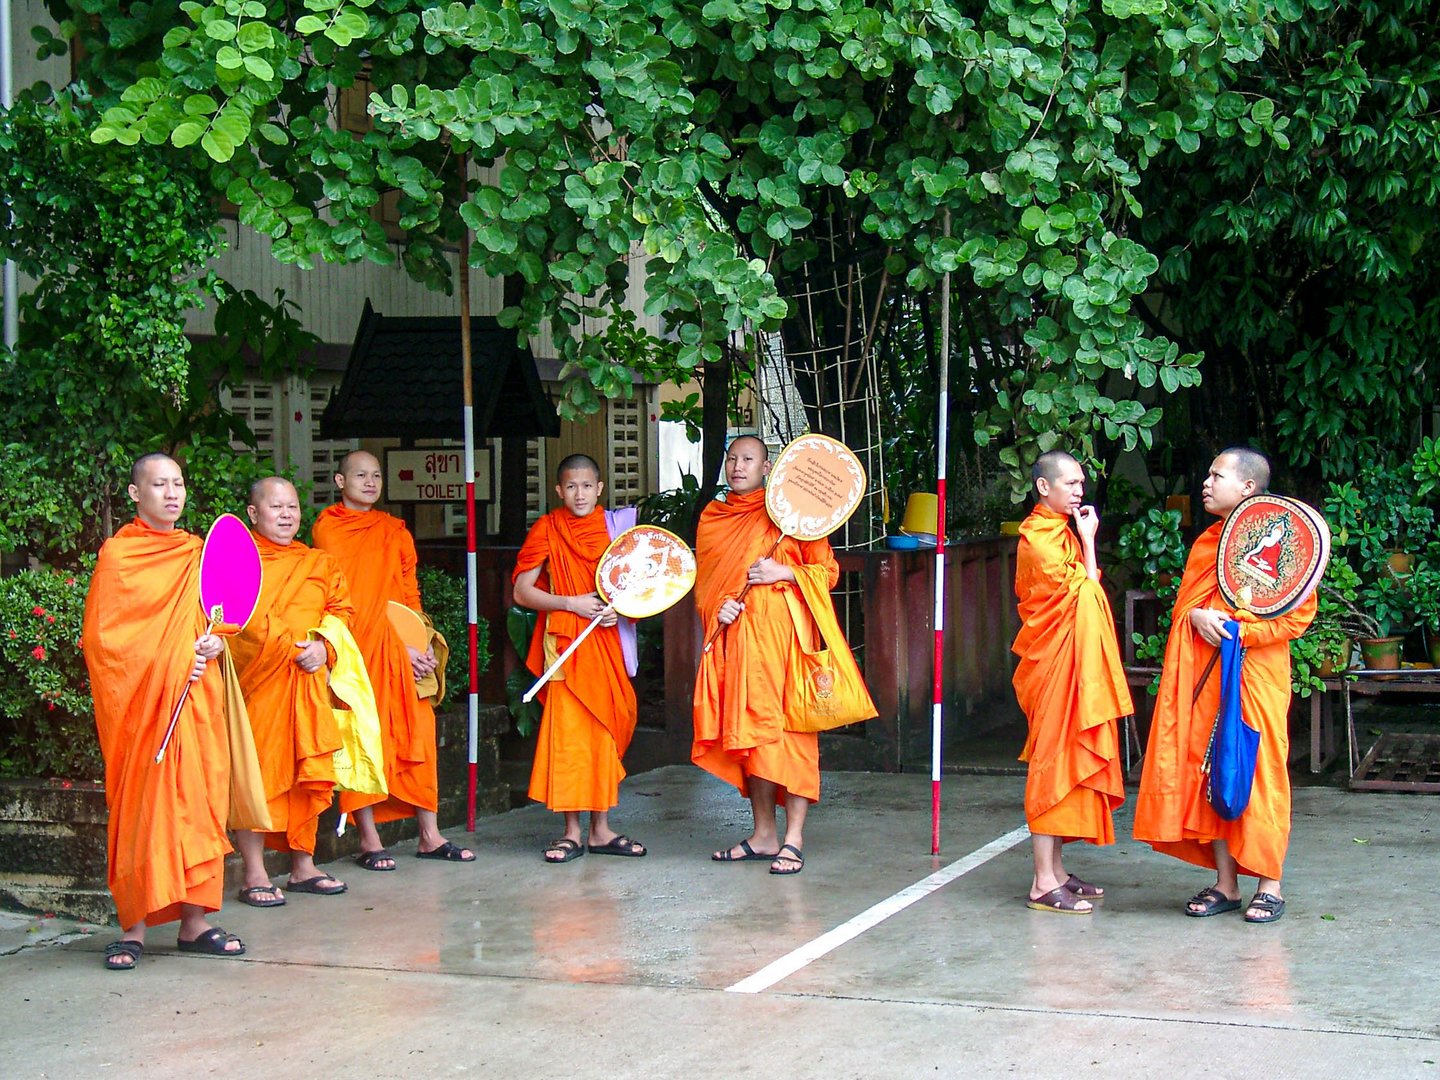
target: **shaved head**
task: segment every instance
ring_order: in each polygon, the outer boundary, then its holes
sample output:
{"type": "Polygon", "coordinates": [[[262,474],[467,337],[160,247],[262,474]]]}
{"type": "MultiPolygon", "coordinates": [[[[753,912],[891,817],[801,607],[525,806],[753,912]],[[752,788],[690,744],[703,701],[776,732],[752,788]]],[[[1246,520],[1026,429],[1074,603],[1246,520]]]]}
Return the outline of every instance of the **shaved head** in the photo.
{"type": "Polygon", "coordinates": [[[740,435],[730,444],[732,449],[738,445],[743,443],[751,445],[758,450],[761,460],[765,461],[769,461],[769,450],[764,441],[757,436],[751,435],[740,435]]]}
{"type": "Polygon", "coordinates": [[[289,489],[290,494],[295,494],[294,485],[288,480],[282,477],[273,475],[253,481],[249,491],[248,502],[252,507],[258,505],[266,496],[271,485],[278,485],[289,489]]]}
{"type": "Polygon", "coordinates": [[[1247,446],[1235,446],[1224,449],[1218,457],[1223,458],[1228,457],[1232,459],[1235,472],[1239,479],[1254,481],[1256,493],[1267,491],[1270,480],[1271,467],[1267,457],[1259,451],[1247,446]]]}
{"type": "Polygon", "coordinates": [[[598,481],[601,477],[600,467],[594,459],[584,453],[576,453],[568,456],[559,463],[556,472],[556,482],[561,484],[564,474],[571,471],[586,470],[590,471],[598,481]]]}
{"type": "Polygon", "coordinates": [[[157,462],[167,462],[179,468],[179,463],[171,456],[162,452],[151,452],[143,455],[136,459],[132,465],[130,472],[130,484],[139,484],[150,464],[157,462]]]}
{"type": "Polygon", "coordinates": [[[1068,464],[1079,466],[1079,462],[1073,455],[1061,450],[1052,450],[1039,455],[1032,467],[1031,472],[1032,484],[1042,479],[1053,483],[1059,476],[1063,467],[1068,464]]]}
{"type": "Polygon", "coordinates": [[[337,466],[337,474],[352,475],[354,471],[363,465],[379,469],[379,461],[374,455],[362,449],[357,449],[346,453],[340,460],[337,466]]]}

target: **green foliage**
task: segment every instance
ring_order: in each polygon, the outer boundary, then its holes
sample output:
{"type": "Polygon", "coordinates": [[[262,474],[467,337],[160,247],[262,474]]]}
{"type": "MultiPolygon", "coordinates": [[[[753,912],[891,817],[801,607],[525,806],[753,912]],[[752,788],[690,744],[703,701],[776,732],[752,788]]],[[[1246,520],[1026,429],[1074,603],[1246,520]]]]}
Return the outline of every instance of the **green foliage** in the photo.
{"type": "MultiPolygon", "coordinates": [[[[443,705],[467,700],[469,685],[468,606],[465,579],[437,567],[423,565],[416,569],[424,611],[450,646],[450,655],[445,668],[446,694],[443,705]]],[[[478,671],[482,673],[488,670],[491,660],[489,622],[477,621],[477,655],[478,671]]]]}
{"type": "Polygon", "coordinates": [[[1419,415],[1434,401],[1439,370],[1432,343],[1440,336],[1440,275],[1436,260],[1440,189],[1440,133],[1434,122],[1434,90],[1440,75],[1433,6],[1422,0],[1294,0],[1276,7],[1289,22],[1266,62],[1240,68],[1236,82],[1217,99],[1215,133],[1194,155],[1165,150],[1140,187],[1140,198],[1152,211],[1140,224],[1135,238],[1163,257],[1159,280],[1167,299],[1154,322],[1173,332],[1185,348],[1206,352],[1206,379],[1194,408],[1197,441],[1211,452],[1246,436],[1265,446],[1312,483],[1354,476],[1365,461],[1393,464],[1408,451],[1419,415]],[[1281,134],[1266,140],[1256,126],[1260,106],[1291,119],[1281,134]]]}
{"type": "Polygon", "coordinates": [[[92,560],[71,572],[52,569],[28,570],[0,580],[0,775],[98,780],[104,776],[86,670],[80,648],[83,611],[92,560]]]}
{"type": "Polygon", "coordinates": [[[543,710],[543,704],[537,699],[526,702],[522,701],[523,696],[533,684],[535,677],[523,664],[524,659],[528,654],[538,620],[538,614],[517,605],[510,608],[506,616],[507,635],[515,651],[523,663],[507,677],[506,685],[507,705],[520,736],[528,736],[537,730],[543,710]]]}
{"type": "Polygon", "coordinates": [[[1183,572],[1187,557],[1187,551],[1181,532],[1181,514],[1179,510],[1150,507],[1142,517],[1121,529],[1117,544],[1117,553],[1120,559],[1146,582],[1146,587],[1163,587],[1162,578],[1178,578],[1183,572]]]}
{"type": "MultiPolygon", "coordinates": [[[[588,316],[619,317],[634,252],[645,255],[645,311],[664,317],[678,345],[638,350],[651,374],[684,378],[707,364],[730,363],[727,344],[755,330],[780,330],[790,352],[836,348],[850,396],[865,386],[868,358],[852,331],[896,297],[927,292],[949,271],[1006,363],[972,420],[981,443],[998,442],[1018,481],[1034,454],[1062,441],[1090,459],[1097,439],[1149,449],[1160,411],[1137,400],[1137,387],[1171,391],[1197,383],[1199,356],[1147,331],[1131,311],[1160,262],[1132,238],[1141,175],[1168,145],[1190,155],[1220,122],[1282,146],[1289,121],[1258,95],[1236,116],[1226,83],[1273,38],[1266,4],[1137,2],[908,4],[829,0],[796,11],[733,0],[683,7],[666,0],[615,0],[594,8],[561,0],[435,5],[425,0],[310,0],[298,20],[283,0],[186,0],[183,23],[166,27],[158,62],[128,84],[94,131],[96,141],[200,148],[212,180],[283,261],[396,259],[372,208],[383,194],[398,193],[405,269],[437,287],[449,287],[443,247],[473,228],[472,265],[524,287],[500,318],[529,338],[548,324],[569,380],[559,403],[565,416],[595,410],[599,396],[630,392],[609,345],[573,331],[588,316]],[[374,130],[349,132],[333,124],[334,92],[355,87],[364,71],[374,130]],[[456,155],[504,165],[459,185],[456,155]]],[[[73,1],[101,26],[130,13],[118,0],[73,1]]],[[[802,387],[814,423],[834,422],[819,409],[825,375],[802,387]]]]}
{"type": "Polygon", "coordinates": [[[637,505],[639,522],[667,529],[693,544],[698,517],[702,507],[715,494],[712,486],[703,487],[692,473],[683,473],[680,486],[646,496],[637,505]]]}

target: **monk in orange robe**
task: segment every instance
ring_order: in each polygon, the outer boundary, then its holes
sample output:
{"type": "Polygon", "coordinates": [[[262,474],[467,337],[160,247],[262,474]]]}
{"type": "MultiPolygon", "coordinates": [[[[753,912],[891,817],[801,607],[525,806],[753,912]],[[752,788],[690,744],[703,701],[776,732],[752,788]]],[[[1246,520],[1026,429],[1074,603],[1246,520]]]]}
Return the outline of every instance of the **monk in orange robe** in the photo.
{"type": "Polygon", "coordinates": [[[1064,871],[1062,844],[1079,839],[1099,846],[1114,843],[1113,812],[1125,799],[1118,750],[1117,720],[1134,712],[1116,637],[1112,610],[1102,586],[1094,548],[1099,519],[1094,507],[1082,504],[1086,477],[1077,459],[1060,450],[1040,455],[1031,472],[1038,503],[1020,527],[1015,586],[1022,625],[1012,649],[1020,658],[1013,679],[1018,702],[1028,721],[1028,738],[1020,760],[1028,762],[1025,811],[1032,838],[1034,874],[1026,906],[1036,910],[1087,915],[1104,890],[1064,871]]]}
{"type": "MultiPolygon", "coordinates": [[[[786,684],[790,677],[792,654],[801,645],[793,600],[808,623],[835,614],[827,592],[838,582],[839,568],[828,540],[806,542],[787,537],[774,546],[781,533],[766,512],[764,482],[771,468],[765,443],[750,435],[732,442],[725,461],[729,493],[707,505],[698,524],[696,603],[706,641],[715,640],[700,661],[694,695],[694,731],[692,762],[736,787],[751,803],[755,829],[749,837],[710,856],[717,862],[768,861],[772,875],[798,874],[804,867],[803,829],[810,804],[820,800],[819,734],[802,729],[787,709],[786,684]],[[777,807],[782,800],[786,811],[783,843],[778,830],[777,807]],[[808,590],[796,575],[803,574],[824,587],[808,590]],[[736,599],[747,583],[752,586],[742,602],[736,599]]],[[[875,708],[861,685],[854,700],[838,706],[852,716],[875,716],[875,708]]]]}
{"type": "MultiPolygon", "coordinates": [[[[590,853],[637,857],[646,855],[645,846],[613,830],[608,811],[618,803],[619,784],[626,774],[621,763],[637,723],[637,700],[625,666],[616,612],[601,615],[600,624],[542,690],[544,705],[528,796],[564,816],[565,833],[543,850],[545,861],[559,864],[590,853]],[[580,814],[590,811],[588,843],[582,845],[580,814]]],[[[540,518],[531,528],[518,555],[513,577],[515,602],[542,614],[526,660],[529,670],[538,676],[607,605],[596,593],[596,568],[611,539],[599,501],[604,487],[596,461],[578,453],[563,460],[557,470],[556,491],[563,505],[540,518]]]]}
{"type": "Polygon", "coordinates": [[[355,617],[345,580],[334,557],[295,540],[302,518],[295,486],[281,477],[268,477],[252,486],[248,508],[262,562],[263,584],[255,613],[232,647],[258,753],[273,832],[236,831],[236,840],[244,861],[244,882],[239,899],[255,907],[274,907],[285,903],[284,893],[271,883],[263,862],[263,847],[291,852],[288,891],[332,895],[346,891],[346,884],[316,868],[313,857],[319,816],[331,803],[336,776],[332,755],[343,746],[327,683],[327,668],[333,661],[324,640],[311,640],[310,633],[327,614],[348,623],[355,617]]]}
{"type": "Polygon", "coordinates": [[[201,539],[174,526],[185,506],[186,492],[180,465],[164,454],[147,454],[133,465],[128,495],[136,503],[137,518],[102,545],[86,600],[81,641],[93,694],[98,735],[105,763],[108,818],[108,878],[123,936],[106,947],[105,964],[109,970],[133,970],[141,959],[147,927],[179,920],[178,947],[183,951],[234,957],[246,951],[240,939],[210,925],[205,916],[221,907],[229,798],[230,757],[225,718],[224,688],[219,669],[208,664],[223,651],[220,639],[206,632],[199,591],[201,539]],[[155,762],[176,703],[188,681],[190,689],[163,761],[155,762]]]}
{"type": "Polygon", "coordinates": [[[474,861],[474,853],[443,838],[438,827],[437,735],[434,709],[430,701],[417,695],[416,683],[434,674],[438,663],[432,647],[420,650],[406,646],[387,615],[387,604],[396,601],[420,613],[422,607],[416,572],[418,560],[413,539],[402,520],[375,508],[384,487],[380,462],[366,451],[353,451],[344,457],[334,478],[342,500],[321,513],[311,530],[316,547],[334,556],[346,577],[355,614],[351,627],[374,690],[380,718],[388,796],[342,791],[339,810],[353,817],[359,832],[362,850],[356,861],[363,868],[376,871],[394,870],[396,861],[382,845],[375,823],[416,817],[419,833],[417,857],[445,861],[474,861]]]}
{"type": "Polygon", "coordinates": [[[1316,614],[1316,599],[1313,595],[1287,615],[1262,620],[1247,612],[1234,612],[1224,600],[1218,585],[1217,553],[1224,520],[1242,500],[1267,488],[1271,468],[1264,456],[1249,448],[1230,448],[1214,459],[1201,491],[1205,509],[1221,519],[1198,538],[1190,551],[1174,609],[1136,807],[1134,836],[1161,852],[1216,871],[1216,884],[1200,891],[1185,907],[1186,915],[1205,918],[1242,907],[1239,874],[1257,877],[1258,888],[1245,910],[1247,922],[1274,922],[1285,912],[1281,883],[1291,824],[1287,721],[1291,697],[1289,642],[1303,634],[1316,614]],[[1225,821],[1216,814],[1206,799],[1207,776],[1201,771],[1219,707],[1220,678],[1213,672],[1196,694],[1196,686],[1221,640],[1231,637],[1223,623],[1237,619],[1245,652],[1241,696],[1244,719],[1261,733],[1250,803],[1238,821],[1225,821]]]}

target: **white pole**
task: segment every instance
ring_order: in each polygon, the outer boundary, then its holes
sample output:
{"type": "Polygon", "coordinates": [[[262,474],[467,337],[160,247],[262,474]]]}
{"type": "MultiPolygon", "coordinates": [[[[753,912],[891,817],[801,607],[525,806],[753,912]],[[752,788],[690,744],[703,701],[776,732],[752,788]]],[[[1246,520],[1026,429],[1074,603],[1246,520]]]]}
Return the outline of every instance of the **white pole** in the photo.
{"type": "MultiPolygon", "coordinates": [[[[0,105],[7,113],[13,105],[13,67],[10,0],[0,0],[0,105]]],[[[3,275],[3,343],[6,348],[13,350],[18,342],[18,270],[14,261],[7,259],[4,264],[3,275]]]]}
{"type": "MultiPolygon", "coordinates": [[[[951,276],[947,271],[941,280],[941,339],[939,375],[937,454],[937,495],[934,628],[932,727],[932,855],[940,855],[941,756],[943,725],[943,650],[945,575],[946,496],[948,416],[948,361],[950,349],[950,294],[951,276]]],[[[950,235],[950,215],[948,210],[945,216],[945,236],[950,235]]]]}

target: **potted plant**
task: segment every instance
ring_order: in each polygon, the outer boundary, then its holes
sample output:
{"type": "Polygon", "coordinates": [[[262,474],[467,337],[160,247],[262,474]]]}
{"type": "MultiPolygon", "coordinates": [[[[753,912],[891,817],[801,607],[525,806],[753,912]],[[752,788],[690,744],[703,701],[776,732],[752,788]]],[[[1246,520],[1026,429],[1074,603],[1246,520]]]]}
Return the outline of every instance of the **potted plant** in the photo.
{"type": "Polygon", "coordinates": [[[1187,554],[1181,531],[1181,510],[1152,507],[1141,517],[1121,530],[1117,544],[1117,553],[1121,561],[1132,569],[1147,588],[1155,590],[1158,596],[1177,582],[1183,571],[1187,554]]]}
{"type": "Polygon", "coordinates": [[[1407,583],[1411,603],[1418,623],[1424,632],[1431,664],[1440,669],[1440,542],[1433,542],[1421,564],[1410,576],[1407,583]]]}

